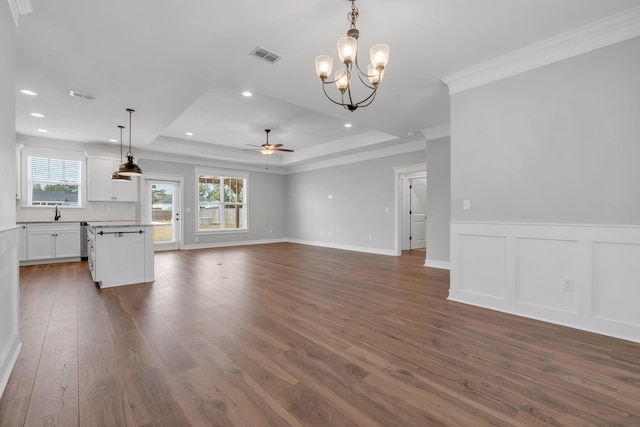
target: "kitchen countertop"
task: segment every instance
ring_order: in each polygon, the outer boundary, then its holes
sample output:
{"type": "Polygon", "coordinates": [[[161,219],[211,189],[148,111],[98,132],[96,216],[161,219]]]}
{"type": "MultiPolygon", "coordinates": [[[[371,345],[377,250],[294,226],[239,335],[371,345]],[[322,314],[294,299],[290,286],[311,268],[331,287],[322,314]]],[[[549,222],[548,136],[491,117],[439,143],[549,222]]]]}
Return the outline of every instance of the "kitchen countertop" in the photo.
{"type": "Polygon", "coordinates": [[[60,220],[56,221],[52,220],[34,220],[30,221],[17,221],[16,224],[68,224],[85,222],[86,221],[72,220],[60,220]]]}
{"type": "Polygon", "coordinates": [[[111,221],[95,222],[89,221],[88,225],[95,228],[123,227],[145,227],[149,226],[162,225],[161,223],[157,223],[142,221],[130,220],[128,221],[111,221]]]}

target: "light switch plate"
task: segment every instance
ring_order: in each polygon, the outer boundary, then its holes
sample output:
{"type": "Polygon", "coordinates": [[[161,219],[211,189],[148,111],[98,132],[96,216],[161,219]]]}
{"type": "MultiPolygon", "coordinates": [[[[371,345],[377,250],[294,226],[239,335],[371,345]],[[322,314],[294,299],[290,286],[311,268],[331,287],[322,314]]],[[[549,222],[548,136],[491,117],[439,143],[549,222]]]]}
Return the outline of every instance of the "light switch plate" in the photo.
{"type": "Polygon", "coordinates": [[[463,200],[463,209],[465,210],[469,210],[471,209],[471,205],[470,200],[463,200]]]}

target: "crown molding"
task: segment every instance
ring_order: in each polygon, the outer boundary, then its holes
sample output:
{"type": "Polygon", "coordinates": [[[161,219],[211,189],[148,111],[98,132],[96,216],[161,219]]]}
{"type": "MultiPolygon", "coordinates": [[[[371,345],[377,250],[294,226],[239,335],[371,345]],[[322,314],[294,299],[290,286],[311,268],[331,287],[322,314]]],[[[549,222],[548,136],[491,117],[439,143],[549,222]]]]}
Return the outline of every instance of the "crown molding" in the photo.
{"type": "Polygon", "coordinates": [[[33,11],[31,0],[8,0],[8,5],[13,16],[16,27],[18,27],[19,16],[32,13],[33,11]]]}
{"type": "Polygon", "coordinates": [[[413,141],[399,144],[391,144],[386,147],[338,157],[333,159],[323,160],[301,165],[291,165],[286,168],[288,173],[297,173],[339,166],[354,163],[397,155],[426,150],[426,141],[423,139],[413,141]]]}
{"type": "Polygon", "coordinates": [[[480,86],[573,57],[635,37],[640,36],[640,6],[639,6],[559,35],[466,69],[448,75],[441,78],[444,83],[448,85],[450,95],[480,86]]]}
{"type": "Polygon", "coordinates": [[[425,136],[426,141],[434,140],[451,136],[451,132],[450,123],[446,123],[441,125],[435,126],[429,128],[423,129],[419,132],[425,136]]]}

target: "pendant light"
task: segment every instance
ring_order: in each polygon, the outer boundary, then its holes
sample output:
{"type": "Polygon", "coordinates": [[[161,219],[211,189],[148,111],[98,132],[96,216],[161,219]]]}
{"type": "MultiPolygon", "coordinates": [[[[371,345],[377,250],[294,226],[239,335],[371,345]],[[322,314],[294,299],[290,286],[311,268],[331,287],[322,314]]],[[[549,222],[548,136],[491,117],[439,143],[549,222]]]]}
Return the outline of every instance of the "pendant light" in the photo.
{"type": "Polygon", "coordinates": [[[132,113],[136,110],[130,109],[126,109],[129,113],[130,118],[129,135],[129,150],[127,154],[127,162],[121,164],[118,171],[120,175],[129,176],[137,176],[142,175],[142,171],[140,167],[134,162],[134,158],[131,145],[131,121],[132,113]]]}
{"type": "MultiPolygon", "coordinates": [[[[131,182],[131,176],[125,176],[120,174],[118,170],[113,173],[111,177],[111,181],[124,182],[131,182]]],[[[123,142],[122,144],[123,132],[124,126],[120,125],[118,127],[120,130],[120,161],[122,164],[123,154],[123,142]]]]}

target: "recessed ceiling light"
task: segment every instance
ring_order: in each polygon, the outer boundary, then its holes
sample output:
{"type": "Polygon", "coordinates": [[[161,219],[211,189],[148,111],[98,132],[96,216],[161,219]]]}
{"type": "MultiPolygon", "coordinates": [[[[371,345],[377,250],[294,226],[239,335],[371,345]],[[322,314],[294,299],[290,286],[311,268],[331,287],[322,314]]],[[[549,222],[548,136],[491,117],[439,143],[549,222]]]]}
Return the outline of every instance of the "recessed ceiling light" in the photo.
{"type": "Polygon", "coordinates": [[[109,142],[116,143],[119,141],[115,139],[109,139],[109,142]]]}
{"type": "Polygon", "coordinates": [[[244,91],[243,93],[242,91],[242,95],[246,97],[251,97],[252,95],[252,93],[248,91],[244,91]]]}
{"type": "Polygon", "coordinates": [[[39,132],[46,133],[49,131],[45,129],[37,129],[39,132]]]}
{"type": "Polygon", "coordinates": [[[34,117],[40,118],[44,118],[45,116],[43,114],[37,113],[31,113],[30,115],[34,117]]]}
{"type": "Polygon", "coordinates": [[[35,92],[27,89],[24,89],[20,90],[21,93],[32,96],[35,96],[39,95],[35,92]]]}
{"type": "Polygon", "coordinates": [[[186,132],[186,135],[189,136],[193,136],[194,135],[193,132],[186,132]]]}
{"type": "Polygon", "coordinates": [[[347,128],[353,127],[352,126],[352,124],[351,123],[347,123],[343,126],[347,128]]]}

